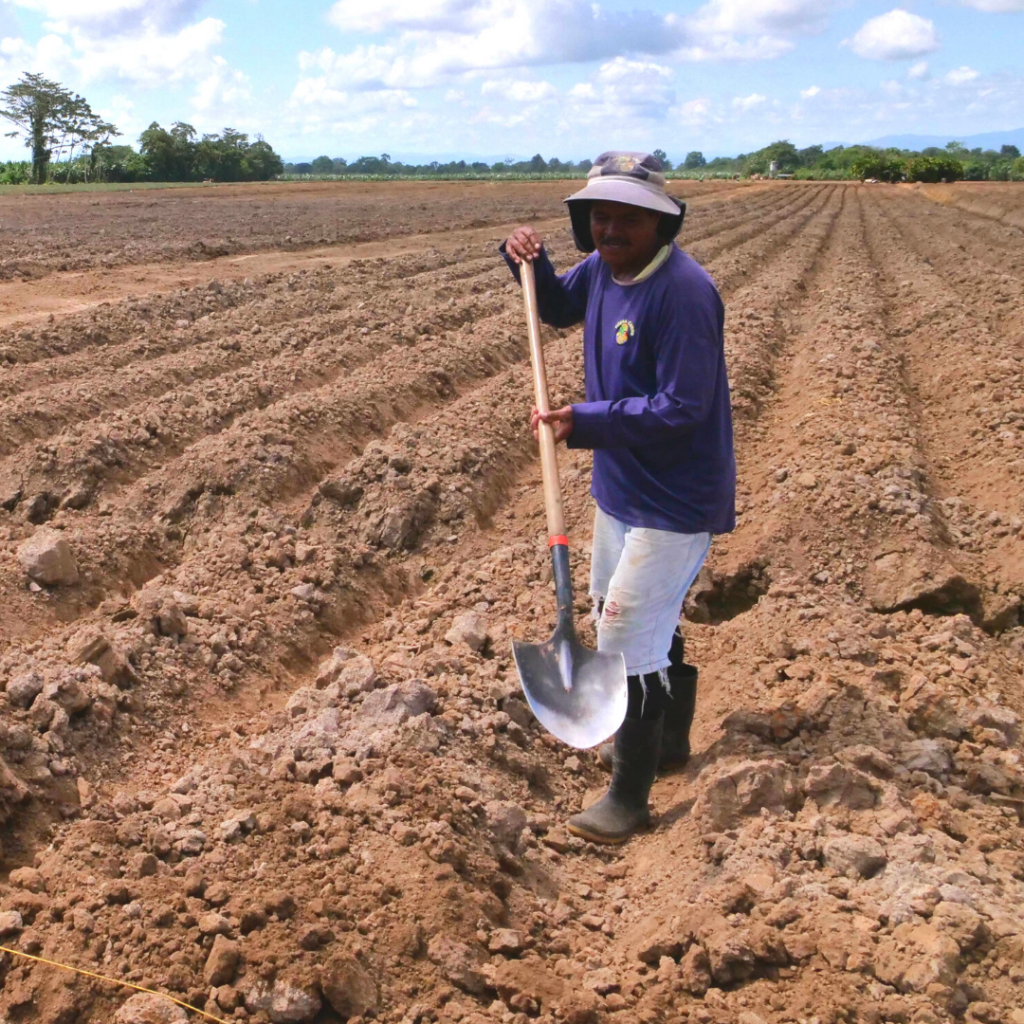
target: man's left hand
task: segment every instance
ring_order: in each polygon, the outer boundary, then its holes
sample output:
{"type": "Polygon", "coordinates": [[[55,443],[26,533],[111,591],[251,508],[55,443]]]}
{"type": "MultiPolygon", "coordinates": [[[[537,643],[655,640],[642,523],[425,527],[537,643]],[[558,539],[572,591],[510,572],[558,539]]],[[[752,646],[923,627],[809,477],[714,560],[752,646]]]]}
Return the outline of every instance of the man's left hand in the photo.
{"type": "Polygon", "coordinates": [[[535,438],[539,438],[539,423],[544,422],[550,424],[554,430],[554,436],[556,444],[564,441],[571,435],[573,428],[573,408],[570,404],[559,409],[553,410],[542,416],[536,407],[532,408],[531,419],[531,428],[535,438]]]}

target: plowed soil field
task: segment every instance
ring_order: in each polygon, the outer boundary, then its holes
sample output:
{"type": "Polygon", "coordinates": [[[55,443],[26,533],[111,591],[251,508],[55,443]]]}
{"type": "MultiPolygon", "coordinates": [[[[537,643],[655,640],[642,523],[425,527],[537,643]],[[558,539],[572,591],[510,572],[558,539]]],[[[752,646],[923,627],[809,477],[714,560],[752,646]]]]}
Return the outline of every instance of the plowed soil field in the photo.
{"type": "MultiPolygon", "coordinates": [[[[561,823],[607,783],[593,753],[568,750],[537,727],[520,696],[509,640],[549,636],[554,612],[534,445],[525,428],[531,390],[521,298],[495,248],[517,221],[536,222],[560,268],[578,260],[559,206],[566,184],[234,188],[0,200],[5,248],[0,298],[0,1021],[140,1024],[203,1018],[164,999],[68,972],[24,954],[163,992],[219,1021],[428,1024],[831,1024],[851,1022],[1024,1024],[1024,625],[1024,189],[675,182],[690,204],[681,244],[714,275],[725,300],[740,483],[738,530],[718,541],[687,602],[687,657],[701,669],[693,760],[654,785],[655,826],[617,850],[569,837],[561,823]]],[[[580,622],[586,622],[590,458],[561,453],[580,622]]],[[[548,330],[549,375],[558,404],[582,394],[581,335],[548,330]]]]}

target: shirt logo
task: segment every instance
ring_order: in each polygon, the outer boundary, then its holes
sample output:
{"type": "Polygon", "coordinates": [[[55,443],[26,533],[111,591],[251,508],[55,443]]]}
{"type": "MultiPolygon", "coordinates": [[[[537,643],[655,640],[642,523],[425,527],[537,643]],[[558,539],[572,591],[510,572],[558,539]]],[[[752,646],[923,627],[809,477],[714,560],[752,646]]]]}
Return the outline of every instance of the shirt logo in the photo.
{"type": "Polygon", "coordinates": [[[635,325],[631,321],[623,319],[619,321],[615,326],[615,340],[617,344],[621,346],[626,344],[636,333],[635,325]]]}

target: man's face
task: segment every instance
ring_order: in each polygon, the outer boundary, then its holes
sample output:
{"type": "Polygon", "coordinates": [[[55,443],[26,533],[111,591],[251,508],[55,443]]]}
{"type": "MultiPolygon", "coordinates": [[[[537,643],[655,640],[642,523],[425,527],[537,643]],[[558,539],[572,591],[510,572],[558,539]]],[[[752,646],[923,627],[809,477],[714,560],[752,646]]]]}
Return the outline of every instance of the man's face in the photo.
{"type": "Polygon", "coordinates": [[[623,203],[607,201],[594,201],[590,210],[590,225],[593,239],[598,253],[614,274],[637,273],[647,265],[662,245],[656,230],[661,216],[658,212],[623,203]]]}

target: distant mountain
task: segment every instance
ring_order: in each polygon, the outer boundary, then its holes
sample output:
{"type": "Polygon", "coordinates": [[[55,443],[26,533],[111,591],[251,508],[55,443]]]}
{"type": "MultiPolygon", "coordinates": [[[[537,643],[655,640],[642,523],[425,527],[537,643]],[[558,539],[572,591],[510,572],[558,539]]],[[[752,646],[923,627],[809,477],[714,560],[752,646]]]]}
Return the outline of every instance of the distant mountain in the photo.
{"type": "Polygon", "coordinates": [[[863,144],[882,148],[895,147],[902,149],[919,150],[933,146],[943,147],[949,142],[954,140],[963,142],[969,149],[978,148],[999,150],[1003,144],[1012,144],[1024,151],[1024,127],[1012,130],[989,132],[967,136],[941,135],[894,134],[871,140],[863,144]]]}

